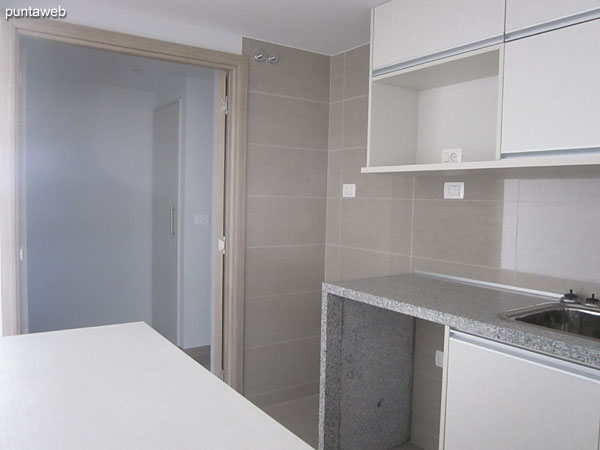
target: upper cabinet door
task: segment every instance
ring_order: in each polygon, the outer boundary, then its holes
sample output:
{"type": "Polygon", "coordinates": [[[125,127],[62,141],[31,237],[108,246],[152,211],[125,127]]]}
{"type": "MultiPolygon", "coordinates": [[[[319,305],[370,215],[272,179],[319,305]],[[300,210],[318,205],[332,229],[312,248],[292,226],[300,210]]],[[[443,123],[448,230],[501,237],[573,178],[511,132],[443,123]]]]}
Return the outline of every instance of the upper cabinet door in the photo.
{"type": "Polygon", "coordinates": [[[501,149],[503,154],[533,151],[574,150],[600,148],[600,20],[595,20],[507,43],[505,47],[503,111],[501,149]]]}
{"type": "Polygon", "coordinates": [[[440,57],[502,41],[504,33],[504,20],[505,0],[417,0],[393,0],[374,8],[372,28],[372,68],[375,70],[441,53],[440,57]]]}
{"type": "Polygon", "coordinates": [[[506,34],[514,33],[520,30],[526,30],[532,28],[555,28],[562,22],[571,20],[576,21],[581,21],[581,16],[578,20],[576,17],[588,13],[592,12],[596,9],[600,8],[600,0],[506,0],[506,34]],[[547,27],[543,26],[547,23],[547,27]]]}

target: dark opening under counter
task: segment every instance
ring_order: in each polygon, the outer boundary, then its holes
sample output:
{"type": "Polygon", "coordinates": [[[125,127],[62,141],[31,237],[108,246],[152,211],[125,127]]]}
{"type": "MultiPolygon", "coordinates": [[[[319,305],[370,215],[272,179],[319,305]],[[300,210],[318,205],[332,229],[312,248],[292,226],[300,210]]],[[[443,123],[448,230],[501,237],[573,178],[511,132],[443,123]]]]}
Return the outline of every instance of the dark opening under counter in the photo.
{"type": "Polygon", "coordinates": [[[405,274],[323,284],[321,351],[319,449],[390,448],[408,441],[410,434],[415,318],[431,321],[462,332],[600,369],[600,341],[584,338],[501,318],[501,313],[514,309],[555,301],[556,298],[461,282],[420,274],[405,274]]]}

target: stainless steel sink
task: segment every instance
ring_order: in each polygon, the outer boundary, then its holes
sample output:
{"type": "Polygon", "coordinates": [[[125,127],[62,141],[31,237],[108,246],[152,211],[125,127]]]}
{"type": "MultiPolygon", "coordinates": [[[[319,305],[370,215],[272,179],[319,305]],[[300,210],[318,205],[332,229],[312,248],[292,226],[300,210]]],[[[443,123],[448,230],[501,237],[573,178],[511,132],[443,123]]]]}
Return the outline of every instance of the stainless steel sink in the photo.
{"type": "Polygon", "coordinates": [[[533,325],[540,326],[589,338],[600,340],[600,308],[568,303],[546,303],[530,307],[512,310],[502,314],[503,318],[515,320],[533,325]]]}

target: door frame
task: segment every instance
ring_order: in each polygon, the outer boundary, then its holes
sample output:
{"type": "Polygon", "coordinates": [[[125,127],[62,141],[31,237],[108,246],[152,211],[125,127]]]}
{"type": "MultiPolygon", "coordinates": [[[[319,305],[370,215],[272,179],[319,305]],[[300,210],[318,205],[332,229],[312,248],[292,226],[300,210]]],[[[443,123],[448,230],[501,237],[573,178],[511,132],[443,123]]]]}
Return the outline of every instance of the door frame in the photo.
{"type": "Polygon", "coordinates": [[[244,284],[246,163],[248,64],[244,56],[71,24],[54,20],[18,19],[0,23],[0,167],[0,220],[1,314],[2,336],[21,333],[20,315],[19,284],[23,276],[19,270],[19,234],[18,185],[19,127],[18,88],[19,73],[18,48],[19,36],[29,36],[133,55],[223,70],[227,73],[228,111],[225,121],[225,142],[224,227],[227,245],[223,271],[223,314],[222,321],[223,363],[217,375],[241,393],[243,388],[244,284]]]}

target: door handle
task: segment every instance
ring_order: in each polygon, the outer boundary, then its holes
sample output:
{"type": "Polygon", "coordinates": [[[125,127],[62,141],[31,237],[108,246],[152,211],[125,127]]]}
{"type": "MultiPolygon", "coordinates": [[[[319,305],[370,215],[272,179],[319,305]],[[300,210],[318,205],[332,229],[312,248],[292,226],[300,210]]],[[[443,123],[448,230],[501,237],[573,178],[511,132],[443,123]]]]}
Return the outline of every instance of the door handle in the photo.
{"type": "Polygon", "coordinates": [[[173,206],[171,206],[170,213],[170,232],[171,236],[175,236],[176,233],[175,228],[175,214],[176,208],[173,206]]]}

